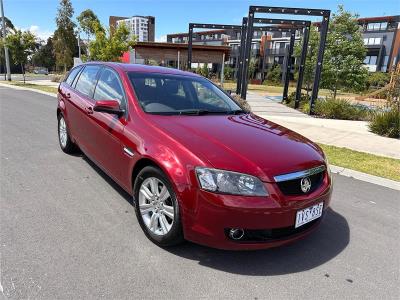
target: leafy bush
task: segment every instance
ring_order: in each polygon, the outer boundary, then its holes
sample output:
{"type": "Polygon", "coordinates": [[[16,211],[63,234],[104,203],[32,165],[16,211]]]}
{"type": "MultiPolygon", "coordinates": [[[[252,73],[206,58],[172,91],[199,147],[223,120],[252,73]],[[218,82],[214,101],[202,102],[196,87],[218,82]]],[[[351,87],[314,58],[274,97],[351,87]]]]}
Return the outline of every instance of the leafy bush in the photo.
{"type": "Polygon", "coordinates": [[[63,81],[64,77],[64,75],[60,75],[56,74],[52,76],[51,79],[52,82],[59,82],[63,81]]]}
{"type": "Polygon", "coordinates": [[[371,115],[371,110],[367,107],[363,105],[357,104],[353,104],[349,101],[344,99],[335,99],[331,99],[317,100],[315,103],[314,109],[315,115],[325,118],[335,119],[352,120],[369,120],[371,115]]]}
{"type": "Polygon", "coordinates": [[[384,136],[394,138],[400,138],[400,109],[394,108],[387,111],[376,112],[372,115],[372,119],[369,125],[369,128],[371,132],[384,136]]]}
{"type": "Polygon", "coordinates": [[[247,101],[243,99],[238,95],[231,95],[231,96],[236,103],[242,108],[250,112],[251,110],[251,108],[247,101]]]}
{"type": "Polygon", "coordinates": [[[281,68],[278,64],[274,64],[271,69],[271,70],[268,71],[266,77],[266,84],[279,84],[281,80],[281,68]]]}
{"type": "MultiPolygon", "coordinates": [[[[290,107],[293,108],[294,108],[295,104],[296,94],[296,92],[293,92],[288,95],[288,98],[285,104],[290,107]]],[[[307,94],[301,93],[300,102],[300,110],[308,101],[309,103],[309,97],[307,94]]]]}
{"type": "Polygon", "coordinates": [[[381,72],[373,72],[368,75],[367,82],[367,87],[370,88],[374,87],[375,88],[379,88],[383,87],[390,82],[390,74],[381,72]]]}

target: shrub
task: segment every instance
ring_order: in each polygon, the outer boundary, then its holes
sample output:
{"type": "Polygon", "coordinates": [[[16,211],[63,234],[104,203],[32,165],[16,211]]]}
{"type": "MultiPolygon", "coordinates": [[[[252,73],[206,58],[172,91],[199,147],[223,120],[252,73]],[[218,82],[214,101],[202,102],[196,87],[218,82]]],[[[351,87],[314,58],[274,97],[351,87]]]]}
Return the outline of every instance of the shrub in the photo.
{"type": "Polygon", "coordinates": [[[267,84],[279,84],[281,80],[281,68],[278,64],[274,64],[271,69],[271,70],[268,71],[266,77],[267,84]]]}
{"type": "Polygon", "coordinates": [[[352,120],[369,120],[371,115],[371,110],[366,106],[358,104],[353,104],[349,101],[344,99],[335,99],[330,99],[318,100],[315,102],[314,111],[315,115],[325,118],[335,119],[352,120]]]}
{"type": "MultiPolygon", "coordinates": [[[[294,108],[296,95],[296,92],[293,92],[288,95],[288,98],[285,104],[290,107],[293,108],[294,108]]],[[[309,101],[309,96],[307,94],[301,93],[300,102],[300,108],[306,103],[309,101]]]]}
{"type": "Polygon", "coordinates": [[[59,82],[63,81],[64,77],[64,75],[60,75],[56,74],[52,76],[51,79],[52,82],[59,82]]]}
{"type": "Polygon", "coordinates": [[[392,138],[400,138],[400,109],[394,108],[387,111],[376,112],[372,115],[372,119],[369,125],[369,128],[371,132],[384,136],[392,138]]]}
{"type": "Polygon", "coordinates": [[[243,99],[238,95],[231,95],[232,99],[242,108],[245,109],[245,110],[250,112],[251,110],[251,108],[247,101],[243,99]]]}
{"type": "Polygon", "coordinates": [[[374,87],[375,88],[380,88],[384,86],[389,83],[390,79],[390,74],[381,72],[373,72],[375,73],[370,73],[367,79],[367,87],[370,88],[374,87]]]}

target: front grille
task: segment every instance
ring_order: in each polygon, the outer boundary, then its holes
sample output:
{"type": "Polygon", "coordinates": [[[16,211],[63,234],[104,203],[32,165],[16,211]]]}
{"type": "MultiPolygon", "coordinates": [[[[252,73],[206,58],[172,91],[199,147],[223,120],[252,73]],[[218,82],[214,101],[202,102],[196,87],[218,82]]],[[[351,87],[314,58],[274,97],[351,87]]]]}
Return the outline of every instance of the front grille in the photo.
{"type": "MultiPolygon", "coordinates": [[[[270,242],[276,240],[282,239],[289,238],[296,235],[301,233],[309,229],[321,221],[322,218],[319,218],[306,224],[300,227],[296,228],[294,226],[281,228],[267,229],[256,230],[244,229],[244,235],[242,239],[233,241],[241,243],[256,242],[270,242]]],[[[229,239],[229,229],[226,229],[225,232],[229,239]]]]}
{"type": "Polygon", "coordinates": [[[311,183],[311,187],[309,191],[305,193],[301,190],[301,182],[302,178],[299,178],[291,180],[279,182],[277,184],[283,194],[288,195],[294,196],[297,195],[306,195],[311,193],[320,187],[321,183],[322,183],[325,172],[321,172],[307,177],[310,179],[311,183]]]}

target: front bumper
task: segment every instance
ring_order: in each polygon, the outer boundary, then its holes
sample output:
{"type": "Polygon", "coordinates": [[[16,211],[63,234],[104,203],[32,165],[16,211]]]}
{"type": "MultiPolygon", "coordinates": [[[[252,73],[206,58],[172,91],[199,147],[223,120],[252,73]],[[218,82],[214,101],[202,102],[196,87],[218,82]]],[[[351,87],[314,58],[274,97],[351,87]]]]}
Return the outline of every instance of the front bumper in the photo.
{"type": "Polygon", "coordinates": [[[190,241],[215,248],[230,250],[251,250],[275,247],[290,243],[302,238],[315,229],[321,221],[330,203],[332,187],[329,181],[325,186],[306,196],[283,196],[275,184],[266,184],[270,195],[266,197],[248,197],[217,194],[198,189],[186,193],[180,197],[186,197],[190,194],[195,203],[191,210],[183,210],[183,225],[185,238],[190,241]],[[297,211],[321,202],[325,203],[323,216],[316,220],[295,229],[294,225],[297,211]],[[244,228],[245,236],[240,240],[232,240],[228,234],[230,228],[244,228]]]}

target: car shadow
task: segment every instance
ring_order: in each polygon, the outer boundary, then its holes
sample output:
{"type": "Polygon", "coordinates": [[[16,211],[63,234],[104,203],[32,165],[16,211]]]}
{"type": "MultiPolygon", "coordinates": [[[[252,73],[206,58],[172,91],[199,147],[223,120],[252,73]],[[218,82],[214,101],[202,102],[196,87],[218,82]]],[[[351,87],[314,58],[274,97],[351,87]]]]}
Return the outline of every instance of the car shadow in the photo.
{"type": "MultiPolygon", "coordinates": [[[[324,219],[318,228],[305,238],[290,245],[270,249],[251,251],[231,251],[215,249],[188,242],[178,246],[165,248],[164,249],[172,254],[191,260],[196,261],[201,265],[207,267],[230,273],[254,276],[267,276],[280,275],[305,271],[319,266],[334,258],[344,250],[349,243],[350,237],[350,230],[347,220],[340,214],[329,208],[326,213],[324,219]]],[[[88,163],[96,172],[128,202],[133,205],[132,197],[115,182],[94,163],[83,154],[82,159],[88,163]]]]}
{"type": "Polygon", "coordinates": [[[305,271],[319,266],[334,258],[346,248],[350,239],[350,230],[346,219],[341,215],[329,208],[324,218],[319,227],[306,238],[286,246],[264,250],[250,251],[229,251],[214,249],[194,244],[189,242],[173,248],[165,248],[169,252],[182,257],[196,261],[203,266],[226,272],[237,274],[255,276],[267,276],[280,275],[305,271]]]}

